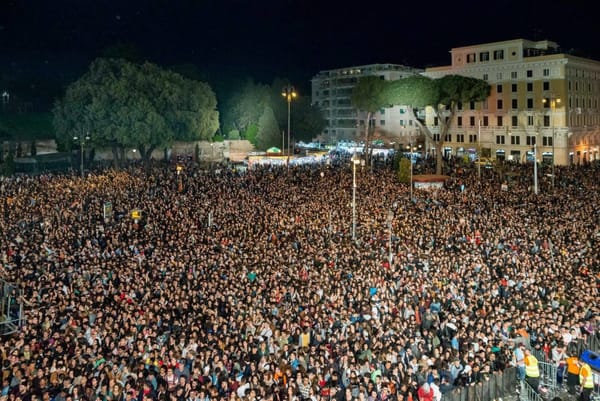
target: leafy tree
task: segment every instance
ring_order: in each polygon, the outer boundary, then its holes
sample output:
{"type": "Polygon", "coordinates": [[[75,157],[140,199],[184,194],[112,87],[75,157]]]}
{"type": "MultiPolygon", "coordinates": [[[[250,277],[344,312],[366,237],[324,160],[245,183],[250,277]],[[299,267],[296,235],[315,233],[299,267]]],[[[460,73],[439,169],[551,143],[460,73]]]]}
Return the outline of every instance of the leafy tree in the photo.
{"type": "Polygon", "coordinates": [[[139,65],[133,64],[121,59],[98,59],[92,63],[87,73],[68,87],[64,98],[57,101],[53,109],[57,142],[65,144],[68,150],[73,146],[73,137],[89,133],[91,146],[108,146],[112,148],[116,160],[122,159],[125,148],[137,148],[144,161],[148,161],[153,151],[158,148],[167,146],[176,140],[189,141],[211,138],[218,128],[218,116],[216,98],[210,87],[204,83],[186,79],[180,75],[160,68],[150,63],[139,65]]]}
{"type": "Polygon", "coordinates": [[[254,145],[257,146],[257,142],[258,126],[257,124],[250,124],[246,130],[244,134],[245,139],[247,140],[254,145]]]}
{"type": "Polygon", "coordinates": [[[301,141],[310,142],[322,132],[326,125],[326,122],[321,111],[318,107],[311,105],[309,97],[301,96],[292,104],[293,110],[291,114],[291,121],[292,127],[291,131],[296,141],[301,141]]]}
{"type": "Polygon", "coordinates": [[[239,140],[240,138],[240,134],[239,130],[231,130],[227,135],[228,139],[233,140],[239,140]]]}
{"type": "Polygon", "coordinates": [[[353,89],[351,96],[351,104],[359,111],[366,112],[365,131],[364,141],[366,145],[364,149],[367,165],[370,165],[369,161],[370,157],[370,146],[372,131],[371,123],[372,115],[380,109],[388,105],[385,95],[386,82],[375,76],[367,76],[359,79],[358,83],[353,89]]]}
{"type": "Polygon", "coordinates": [[[256,137],[256,146],[260,149],[265,150],[273,146],[278,145],[280,138],[279,128],[273,110],[269,106],[265,106],[263,113],[259,120],[258,127],[258,131],[256,137]]]}
{"type": "Polygon", "coordinates": [[[271,95],[269,86],[256,83],[250,80],[242,86],[241,90],[234,93],[225,101],[225,105],[223,109],[223,124],[226,132],[230,130],[235,129],[241,132],[246,132],[252,124],[256,125],[264,111],[264,107],[271,104],[271,95]]]}
{"type": "Polygon", "coordinates": [[[486,81],[457,75],[448,75],[438,79],[433,79],[422,76],[414,76],[386,83],[385,97],[388,104],[406,106],[409,116],[414,120],[421,130],[435,146],[436,152],[436,173],[441,175],[443,158],[442,151],[445,139],[453,123],[459,103],[465,104],[484,100],[489,96],[491,88],[486,81]],[[425,109],[429,109],[437,119],[439,123],[439,141],[434,140],[434,136],[424,120],[418,117],[425,114],[417,112],[425,109]]]}

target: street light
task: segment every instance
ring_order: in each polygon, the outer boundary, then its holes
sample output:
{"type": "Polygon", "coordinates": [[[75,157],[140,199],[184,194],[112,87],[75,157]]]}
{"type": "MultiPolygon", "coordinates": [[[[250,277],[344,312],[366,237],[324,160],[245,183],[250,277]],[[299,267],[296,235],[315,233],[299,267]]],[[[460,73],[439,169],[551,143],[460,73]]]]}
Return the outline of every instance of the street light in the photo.
{"type": "Polygon", "coordinates": [[[391,208],[388,210],[388,214],[387,216],[389,233],[388,240],[388,249],[389,255],[388,254],[389,265],[391,269],[393,259],[392,246],[392,225],[394,214],[393,210],[391,208]]]}
{"type": "Polygon", "coordinates": [[[482,163],[481,156],[481,121],[479,118],[478,123],[478,171],[478,180],[481,181],[481,161],[482,163]]]}
{"type": "Polygon", "coordinates": [[[73,139],[76,143],[78,141],[80,145],[80,172],[82,179],[84,176],[84,146],[86,142],[90,140],[90,136],[86,135],[84,138],[83,136],[80,138],[74,135],[73,139]]]}
{"type": "Polygon", "coordinates": [[[356,190],[357,186],[356,181],[356,166],[360,164],[361,162],[360,158],[355,154],[354,154],[351,160],[353,169],[353,184],[352,207],[352,238],[354,242],[356,239],[356,190]]]}
{"type": "Polygon", "coordinates": [[[555,185],[555,137],[554,120],[554,116],[556,107],[556,103],[560,103],[561,99],[552,94],[550,99],[546,98],[543,99],[543,103],[550,102],[551,113],[550,117],[550,121],[552,136],[552,172],[551,183],[553,189],[555,185]]]}
{"type": "Polygon", "coordinates": [[[288,107],[287,112],[287,120],[288,148],[288,167],[289,169],[290,146],[290,124],[291,104],[292,100],[296,98],[297,94],[293,86],[287,85],[289,86],[284,87],[282,91],[282,96],[286,99],[288,107]]]}

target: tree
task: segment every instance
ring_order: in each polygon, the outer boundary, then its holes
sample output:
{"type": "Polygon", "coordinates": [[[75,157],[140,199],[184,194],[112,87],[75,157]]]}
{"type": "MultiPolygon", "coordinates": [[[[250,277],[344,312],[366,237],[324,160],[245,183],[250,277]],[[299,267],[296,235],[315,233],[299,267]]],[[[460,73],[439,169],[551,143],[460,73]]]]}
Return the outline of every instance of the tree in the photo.
{"type": "Polygon", "coordinates": [[[265,106],[263,113],[259,119],[257,136],[256,137],[256,144],[257,148],[265,150],[273,146],[278,146],[280,137],[279,128],[273,110],[269,106],[265,106]]]}
{"type": "Polygon", "coordinates": [[[208,84],[187,79],[171,71],[164,70],[153,64],[147,63],[140,65],[133,64],[121,59],[98,59],[92,63],[88,72],[67,88],[65,96],[56,102],[53,111],[57,142],[65,144],[67,149],[72,149],[74,136],[89,135],[91,146],[108,146],[112,148],[116,160],[121,160],[126,148],[136,148],[146,163],[155,149],[168,146],[175,140],[190,141],[211,138],[218,128],[218,115],[216,98],[208,84]]]}
{"type": "Polygon", "coordinates": [[[364,151],[367,165],[370,165],[369,161],[370,157],[370,146],[372,129],[371,124],[372,115],[380,109],[387,106],[385,95],[385,82],[377,76],[367,76],[359,79],[358,83],[353,89],[351,96],[351,105],[359,111],[366,112],[365,131],[364,141],[365,145],[364,151]]]}
{"type": "Polygon", "coordinates": [[[271,104],[271,99],[270,88],[265,85],[256,83],[251,80],[242,86],[240,90],[234,93],[225,101],[225,105],[223,109],[223,123],[225,132],[235,129],[242,133],[247,133],[251,125],[256,125],[266,106],[271,104]]]}
{"type": "Polygon", "coordinates": [[[291,131],[295,140],[300,141],[310,142],[322,132],[326,125],[326,121],[323,116],[321,111],[318,107],[311,105],[309,97],[301,96],[292,103],[293,110],[291,114],[291,121],[292,127],[291,131]]]}
{"type": "Polygon", "coordinates": [[[402,105],[406,107],[410,118],[415,121],[419,128],[435,146],[436,154],[436,173],[441,174],[442,170],[443,156],[442,151],[447,134],[450,130],[459,104],[482,101],[489,96],[491,89],[487,81],[456,75],[448,75],[438,79],[433,79],[422,76],[414,76],[394,81],[388,81],[384,96],[389,105],[402,105]],[[437,118],[439,125],[439,141],[434,137],[425,120],[420,118],[417,110],[422,111],[427,108],[437,118]]]}

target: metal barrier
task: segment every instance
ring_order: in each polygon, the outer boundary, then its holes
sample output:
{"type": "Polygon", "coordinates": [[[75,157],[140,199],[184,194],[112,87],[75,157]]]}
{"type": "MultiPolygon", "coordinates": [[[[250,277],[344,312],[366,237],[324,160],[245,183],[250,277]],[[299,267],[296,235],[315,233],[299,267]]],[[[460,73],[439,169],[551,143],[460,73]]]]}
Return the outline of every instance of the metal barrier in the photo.
{"type": "Polygon", "coordinates": [[[544,400],[541,395],[530,386],[527,382],[523,381],[521,383],[519,398],[520,401],[544,401],[544,400]]]}
{"type": "Polygon", "coordinates": [[[517,383],[516,372],[516,368],[512,367],[506,369],[502,372],[494,373],[488,380],[469,386],[457,388],[450,392],[442,395],[442,401],[492,401],[516,395],[516,387],[517,383]]]}
{"type": "Polygon", "coordinates": [[[18,289],[17,285],[0,279],[0,335],[6,335],[14,333],[20,330],[24,323],[23,305],[19,302],[22,296],[22,291],[18,289]]]}

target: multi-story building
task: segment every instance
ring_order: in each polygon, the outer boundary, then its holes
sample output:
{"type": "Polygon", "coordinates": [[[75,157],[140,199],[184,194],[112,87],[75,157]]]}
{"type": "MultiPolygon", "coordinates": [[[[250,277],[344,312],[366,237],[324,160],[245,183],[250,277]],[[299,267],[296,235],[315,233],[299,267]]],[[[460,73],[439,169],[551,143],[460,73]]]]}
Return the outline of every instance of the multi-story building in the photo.
{"type": "MultiPolygon", "coordinates": [[[[320,108],[327,123],[326,127],[323,132],[323,136],[326,141],[334,143],[340,140],[360,140],[363,132],[366,116],[356,110],[351,103],[351,94],[360,77],[367,76],[378,76],[384,80],[395,80],[422,73],[422,69],[393,64],[374,64],[322,71],[312,78],[312,103],[320,108]]],[[[380,132],[386,132],[405,137],[415,134],[416,128],[412,121],[408,120],[401,107],[384,108],[373,114],[370,125],[380,132]]]]}
{"type": "MultiPolygon", "coordinates": [[[[444,143],[444,152],[458,157],[479,154],[493,158],[523,161],[533,158],[533,151],[536,147],[538,159],[563,165],[600,159],[600,62],[563,53],[555,42],[547,41],[531,41],[518,39],[506,41],[454,48],[451,51],[451,65],[426,69],[424,75],[435,79],[450,74],[462,75],[486,80],[492,87],[491,96],[484,102],[460,105],[450,132],[444,143]]],[[[428,116],[427,122],[435,136],[436,129],[434,117],[428,116]]]]}

